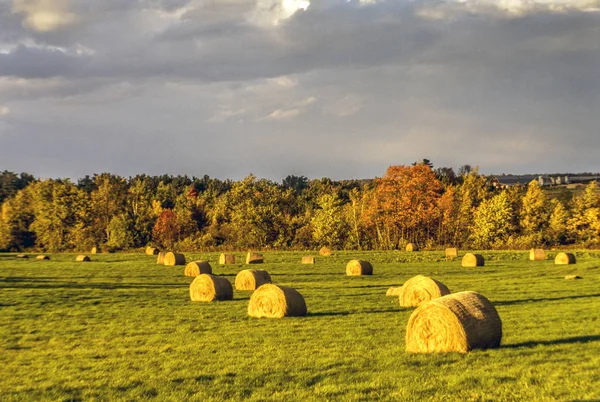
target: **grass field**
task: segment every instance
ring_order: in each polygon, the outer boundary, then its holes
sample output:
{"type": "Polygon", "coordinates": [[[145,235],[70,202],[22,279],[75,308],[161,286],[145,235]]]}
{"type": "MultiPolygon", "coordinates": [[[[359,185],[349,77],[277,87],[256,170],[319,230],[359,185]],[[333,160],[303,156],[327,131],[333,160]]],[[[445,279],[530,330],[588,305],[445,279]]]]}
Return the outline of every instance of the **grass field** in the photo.
{"type": "MultiPolygon", "coordinates": [[[[246,399],[255,401],[326,400],[544,400],[600,400],[600,254],[581,251],[576,266],[555,266],[552,261],[530,262],[526,252],[483,252],[487,266],[475,269],[462,268],[459,260],[446,263],[441,252],[339,252],[331,257],[317,257],[317,265],[301,265],[299,252],[265,253],[265,265],[275,282],[295,288],[306,298],[308,317],[274,320],[249,318],[246,313],[250,292],[235,292],[233,302],[190,303],[188,289],[193,278],[183,276],[183,267],[156,266],[155,258],[139,254],[95,254],[91,263],[75,263],[73,254],[52,255],[49,262],[0,254],[0,400],[110,400],[213,401],[246,399]],[[405,328],[412,309],[402,309],[384,294],[389,286],[397,286],[416,274],[427,274],[445,283],[452,291],[475,290],[492,300],[502,318],[504,335],[501,349],[472,352],[468,354],[412,355],[404,351],[405,328]],[[368,277],[345,277],[345,263],[354,257],[372,261],[375,275],[368,277]],[[566,274],[581,274],[583,280],[564,281],[566,274]]],[[[216,253],[187,254],[187,260],[209,259],[215,273],[233,280],[243,265],[218,266],[216,253]]]]}

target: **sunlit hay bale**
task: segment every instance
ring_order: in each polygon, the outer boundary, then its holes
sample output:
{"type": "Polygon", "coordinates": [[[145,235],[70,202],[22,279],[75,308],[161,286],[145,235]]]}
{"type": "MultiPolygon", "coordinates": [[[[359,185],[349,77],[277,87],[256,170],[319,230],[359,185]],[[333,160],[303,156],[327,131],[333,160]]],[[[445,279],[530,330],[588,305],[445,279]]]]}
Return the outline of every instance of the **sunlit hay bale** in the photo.
{"type": "Polygon", "coordinates": [[[227,278],[208,274],[201,274],[194,279],[190,286],[190,296],[192,301],[210,302],[216,300],[224,301],[225,300],[233,300],[233,289],[231,283],[227,278]]]}
{"type": "Polygon", "coordinates": [[[92,247],[92,249],[90,251],[91,254],[97,254],[98,250],[97,247],[92,247]]]}
{"type": "Polygon", "coordinates": [[[447,287],[442,283],[432,278],[422,275],[418,275],[405,282],[399,294],[399,302],[401,307],[415,307],[420,305],[425,302],[447,295],[451,293],[447,287]]]}
{"type": "Polygon", "coordinates": [[[145,254],[151,256],[159,254],[160,250],[158,248],[148,247],[147,247],[145,251],[145,254]]]}
{"type": "Polygon", "coordinates": [[[315,257],[313,256],[303,256],[301,262],[303,264],[315,264],[315,257]]]}
{"type": "Polygon", "coordinates": [[[329,247],[323,246],[319,251],[319,255],[322,256],[330,256],[332,255],[332,251],[329,247]]]}
{"type": "Polygon", "coordinates": [[[85,255],[79,255],[76,257],[76,261],[79,262],[90,262],[91,260],[89,256],[85,255]]]}
{"type": "Polygon", "coordinates": [[[346,264],[346,275],[350,276],[373,275],[373,268],[370,262],[362,260],[352,260],[346,264]]]}
{"type": "Polygon", "coordinates": [[[236,264],[236,256],[233,254],[229,254],[221,253],[219,258],[219,262],[217,262],[221,265],[232,264],[236,264]]]}
{"type": "Polygon", "coordinates": [[[255,252],[248,252],[246,258],[246,264],[261,264],[265,261],[263,255],[255,252]]]}
{"type": "Polygon", "coordinates": [[[248,314],[250,317],[263,318],[279,318],[293,316],[305,316],[307,313],[307,308],[303,296],[296,290],[288,287],[271,284],[266,284],[259,287],[251,296],[248,307],[248,314]]]}
{"type": "Polygon", "coordinates": [[[204,261],[195,261],[187,264],[184,271],[184,276],[198,276],[202,274],[212,274],[212,267],[208,262],[204,261]]]}
{"type": "Polygon", "coordinates": [[[17,258],[25,259],[30,257],[29,256],[25,254],[20,254],[16,255],[16,259],[17,258]]]}
{"type": "Polygon", "coordinates": [[[532,261],[541,261],[546,260],[546,254],[545,250],[541,249],[533,249],[533,247],[530,251],[529,255],[529,259],[532,261]]]}
{"type": "Polygon", "coordinates": [[[272,282],[271,278],[269,274],[266,270],[254,270],[249,269],[240,271],[236,276],[235,282],[235,286],[236,290],[254,290],[264,284],[270,283],[272,282]]]}
{"type": "Polygon", "coordinates": [[[165,265],[165,260],[166,252],[159,252],[157,256],[157,264],[164,265],[165,265]]]}
{"type": "Polygon", "coordinates": [[[496,348],[500,346],[502,335],[502,323],[497,311],[488,299],[477,293],[468,291],[448,295],[422,304],[414,311],[409,319],[406,332],[406,351],[412,353],[437,353],[454,352],[465,353],[474,349],[481,349],[496,348]]]}
{"type": "Polygon", "coordinates": [[[482,256],[478,254],[466,253],[462,260],[462,266],[465,267],[471,267],[484,266],[484,264],[485,260],[484,260],[483,256],[482,256]]]}
{"type": "Polygon", "coordinates": [[[36,260],[50,260],[50,257],[46,255],[38,255],[36,258],[36,260]]]}
{"type": "Polygon", "coordinates": [[[164,265],[169,266],[184,265],[186,264],[186,260],[184,254],[180,253],[171,252],[167,252],[164,258],[164,265]]]}
{"type": "Polygon", "coordinates": [[[458,249],[456,248],[446,248],[445,251],[445,256],[446,260],[452,260],[458,257],[458,249]]]}
{"type": "Polygon", "coordinates": [[[576,259],[574,255],[575,254],[561,252],[556,255],[555,260],[555,264],[560,265],[565,265],[574,264],[576,263],[576,259]]]}
{"type": "Polygon", "coordinates": [[[573,280],[584,279],[581,276],[577,275],[567,275],[566,277],[565,275],[565,280],[573,280]]]}
{"type": "Polygon", "coordinates": [[[400,287],[391,287],[387,290],[386,295],[387,296],[395,297],[399,296],[402,290],[402,289],[401,285],[400,287]]]}
{"type": "Polygon", "coordinates": [[[409,252],[418,251],[418,246],[416,244],[412,243],[408,243],[405,248],[406,251],[409,252]]]}

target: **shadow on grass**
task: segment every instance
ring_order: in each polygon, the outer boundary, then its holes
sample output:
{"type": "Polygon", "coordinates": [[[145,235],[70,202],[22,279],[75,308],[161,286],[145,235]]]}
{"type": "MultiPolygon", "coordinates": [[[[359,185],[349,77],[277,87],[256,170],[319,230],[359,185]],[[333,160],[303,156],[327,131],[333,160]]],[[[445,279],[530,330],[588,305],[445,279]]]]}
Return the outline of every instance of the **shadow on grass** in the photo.
{"type": "Polygon", "coordinates": [[[555,301],[564,300],[574,299],[591,298],[600,297],[600,293],[596,294],[580,295],[571,296],[567,296],[551,298],[535,298],[525,299],[506,301],[499,301],[492,303],[496,306],[508,306],[517,304],[521,304],[533,302],[555,301]]]}
{"type": "Polygon", "coordinates": [[[309,317],[334,316],[346,316],[356,314],[367,314],[390,313],[394,313],[398,310],[361,310],[359,311],[352,311],[330,312],[308,312],[307,315],[309,317]]]}
{"type": "Polygon", "coordinates": [[[600,341],[600,335],[590,335],[588,336],[583,336],[566,338],[547,341],[531,341],[514,344],[502,345],[502,348],[514,349],[525,348],[529,348],[542,345],[547,345],[545,346],[568,344],[585,343],[597,341],[600,341]]]}
{"type": "Polygon", "coordinates": [[[146,289],[169,288],[188,288],[190,284],[157,283],[153,284],[138,284],[116,283],[54,283],[37,283],[33,282],[23,283],[0,283],[0,289],[102,289],[106,290],[123,289],[146,289]]]}

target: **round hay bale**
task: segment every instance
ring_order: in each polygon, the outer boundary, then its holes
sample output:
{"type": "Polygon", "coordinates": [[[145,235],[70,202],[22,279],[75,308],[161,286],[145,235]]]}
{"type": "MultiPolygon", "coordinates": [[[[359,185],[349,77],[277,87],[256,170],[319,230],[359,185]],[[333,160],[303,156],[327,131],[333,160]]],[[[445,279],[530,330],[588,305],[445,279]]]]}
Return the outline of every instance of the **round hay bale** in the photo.
{"type": "Polygon", "coordinates": [[[315,257],[313,256],[303,256],[301,262],[303,264],[315,264],[315,257]]]}
{"type": "Polygon", "coordinates": [[[565,275],[565,280],[573,280],[584,279],[581,276],[577,275],[567,275],[566,277],[565,275]]]}
{"type": "Polygon", "coordinates": [[[352,260],[347,263],[346,268],[346,275],[350,276],[373,275],[373,268],[370,262],[362,260],[352,260]]]}
{"type": "Polygon", "coordinates": [[[76,257],[76,261],[79,262],[90,262],[91,260],[89,256],[85,255],[79,255],[76,257]]]}
{"type": "Polygon", "coordinates": [[[323,246],[319,251],[319,255],[322,256],[330,256],[332,255],[332,251],[329,247],[323,246]]]}
{"type": "Polygon", "coordinates": [[[98,250],[98,248],[96,247],[92,247],[92,249],[90,251],[91,254],[97,254],[98,250]]]}
{"type": "Polygon", "coordinates": [[[29,256],[25,254],[20,254],[16,255],[16,259],[17,258],[25,259],[30,257],[29,256]]]}
{"type": "Polygon", "coordinates": [[[502,335],[502,323],[496,310],[489,300],[476,292],[467,291],[448,295],[422,304],[414,311],[409,319],[406,332],[406,351],[412,353],[437,353],[454,352],[465,353],[474,349],[484,349],[500,347],[502,335]]]}
{"type": "Polygon", "coordinates": [[[192,301],[210,302],[216,300],[222,301],[227,300],[233,300],[233,289],[231,284],[227,278],[208,274],[201,274],[194,279],[190,286],[190,296],[192,301]]]}
{"type": "Polygon", "coordinates": [[[151,256],[153,256],[159,254],[160,250],[158,248],[148,247],[147,247],[145,251],[145,254],[151,256]]]}
{"type": "Polygon", "coordinates": [[[50,257],[46,255],[38,255],[36,258],[36,260],[50,260],[50,257]]]}
{"type": "Polygon", "coordinates": [[[307,308],[303,296],[296,290],[288,287],[271,284],[266,284],[259,287],[251,296],[248,307],[248,314],[250,317],[263,318],[280,318],[288,316],[305,316],[307,313],[307,308]]]}
{"type": "Polygon", "coordinates": [[[432,278],[422,275],[418,275],[405,282],[399,295],[399,302],[401,307],[415,307],[420,305],[425,302],[447,295],[451,293],[447,287],[442,283],[432,278]]]}
{"type": "Polygon", "coordinates": [[[458,257],[458,249],[456,248],[446,248],[445,251],[445,256],[447,260],[452,260],[458,257]]]}
{"type": "Polygon", "coordinates": [[[236,256],[233,254],[229,254],[221,253],[219,257],[219,262],[217,262],[221,265],[232,264],[236,264],[236,256]]]}
{"type": "Polygon", "coordinates": [[[541,249],[533,249],[533,247],[530,251],[529,255],[529,259],[532,261],[541,261],[546,260],[546,254],[545,250],[541,249]]]}
{"type": "Polygon", "coordinates": [[[246,258],[246,264],[261,264],[264,262],[264,258],[262,254],[254,252],[248,252],[246,258]]]}
{"type": "Polygon", "coordinates": [[[188,263],[185,268],[184,273],[185,276],[198,276],[202,274],[212,274],[212,267],[208,262],[199,260],[201,261],[196,261],[188,263]]]}
{"type": "Polygon", "coordinates": [[[462,266],[465,267],[471,267],[484,266],[484,260],[483,256],[479,255],[480,254],[466,253],[462,260],[462,266]]]}
{"type": "Polygon", "coordinates": [[[184,254],[181,253],[169,252],[164,256],[164,264],[167,266],[185,265],[186,264],[186,260],[184,254]]]}
{"type": "Polygon", "coordinates": [[[405,248],[406,251],[409,252],[418,251],[418,246],[416,244],[412,243],[408,243],[405,248]]]}
{"type": "Polygon", "coordinates": [[[157,256],[157,264],[164,265],[165,265],[165,260],[166,252],[159,252],[157,256]]]}
{"type": "Polygon", "coordinates": [[[240,271],[236,276],[235,282],[235,286],[236,290],[255,290],[262,285],[272,282],[271,278],[269,274],[266,270],[251,270],[249,269],[240,271]]]}
{"type": "Polygon", "coordinates": [[[391,296],[395,297],[399,296],[402,290],[402,289],[401,285],[400,287],[391,287],[387,290],[386,295],[387,296],[391,296]]]}
{"type": "Polygon", "coordinates": [[[555,260],[555,264],[560,265],[567,265],[574,264],[576,263],[576,259],[574,254],[561,252],[556,255],[555,260]]]}

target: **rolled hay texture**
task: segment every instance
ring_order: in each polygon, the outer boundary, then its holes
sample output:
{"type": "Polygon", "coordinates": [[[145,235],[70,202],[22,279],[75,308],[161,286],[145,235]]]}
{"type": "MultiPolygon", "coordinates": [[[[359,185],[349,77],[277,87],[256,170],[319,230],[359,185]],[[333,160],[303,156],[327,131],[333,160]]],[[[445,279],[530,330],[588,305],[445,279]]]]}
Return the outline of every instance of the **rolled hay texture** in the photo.
{"type": "Polygon", "coordinates": [[[157,264],[164,265],[165,265],[165,257],[166,253],[164,252],[159,252],[157,256],[157,264]]]}
{"type": "Polygon", "coordinates": [[[261,264],[265,261],[263,255],[255,252],[248,252],[246,258],[246,264],[261,264]]]}
{"type": "Polygon", "coordinates": [[[17,258],[21,258],[25,259],[30,257],[29,256],[25,254],[19,254],[15,257],[17,258]]]}
{"type": "Polygon", "coordinates": [[[456,248],[446,248],[445,251],[445,256],[447,260],[449,260],[454,259],[458,257],[458,249],[456,248]]]}
{"type": "Polygon", "coordinates": [[[184,254],[181,253],[169,252],[165,254],[164,259],[164,265],[169,266],[184,265],[186,264],[186,260],[184,254]]]}
{"type": "Polygon", "coordinates": [[[402,290],[402,289],[401,285],[400,287],[391,287],[387,290],[386,295],[387,296],[395,297],[399,296],[402,290]]]}
{"type": "Polygon", "coordinates": [[[184,276],[198,276],[202,274],[212,274],[212,267],[208,262],[204,261],[195,261],[187,264],[184,271],[184,276]]]}
{"type": "Polygon", "coordinates": [[[322,256],[330,256],[332,255],[332,251],[329,247],[323,246],[319,251],[319,255],[322,256]]]}
{"type": "Polygon", "coordinates": [[[412,243],[408,243],[405,248],[406,251],[409,252],[418,251],[418,246],[416,244],[412,243]]]}
{"type": "Polygon", "coordinates": [[[529,259],[532,261],[541,261],[546,260],[546,254],[545,250],[541,249],[533,249],[533,247],[530,251],[529,255],[529,259]]]}
{"type": "Polygon", "coordinates": [[[98,250],[97,247],[93,247],[90,251],[91,254],[97,254],[98,250]]]}
{"type": "Polygon", "coordinates": [[[347,263],[346,268],[346,275],[350,276],[373,275],[373,268],[370,262],[362,260],[352,260],[347,263]]]}
{"type": "Polygon", "coordinates": [[[91,261],[90,257],[86,255],[79,255],[76,257],[76,261],[79,262],[87,262],[91,261]]]}
{"type": "Polygon", "coordinates": [[[465,267],[471,267],[484,266],[485,261],[483,257],[484,256],[482,256],[478,254],[466,253],[462,260],[462,266],[465,267]]]}
{"type": "Polygon", "coordinates": [[[561,252],[556,255],[555,260],[555,264],[560,265],[565,265],[574,264],[576,263],[576,259],[574,255],[575,254],[561,252]]]}
{"type": "Polygon", "coordinates": [[[399,294],[399,302],[401,307],[415,307],[420,305],[425,302],[450,294],[450,290],[442,283],[432,278],[422,275],[418,275],[405,282],[399,294]]]}
{"type": "Polygon", "coordinates": [[[35,258],[38,260],[50,260],[50,257],[45,255],[39,255],[35,258]]]}
{"type": "Polygon", "coordinates": [[[313,256],[303,256],[301,262],[303,264],[315,264],[315,257],[313,256]]]}
{"type": "Polygon", "coordinates": [[[217,262],[221,265],[232,264],[236,264],[236,256],[233,254],[229,254],[221,253],[219,257],[219,262],[217,262]]]}
{"type": "Polygon", "coordinates": [[[447,295],[422,304],[414,311],[409,319],[406,332],[406,351],[410,353],[439,353],[454,352],[465,353],[474,349],[481,349],[496,348],[500,346],[502,335],[502,322],[495,308],[487,298],[475,292],[468,291],[447,295]]]}
{"type": "Polygon", "coordinates": [[[266,270],[249,270],[241,270],[236,276],[235,282],[235,286],[236,290],[255,290],[262,285],[267,284],[272,282],[271,278],[269,274],[266,270]]]}
{"type": "Polygon", "coordinates": [[[144,254],[152,256],[154,255],[158,255],[160,251],[158,248],[148,247],[147,247],[144,254]]]}
{"type": "Polygon", "coordinates": [[[257,289],[251,296],[248,307],[248,314],[250,317],[263,318],[279,318],[293,316],[305,316],[307,313],[307,308],[303,296],[296,290],[288,287],[271,284],[264,284],[257,289]]]}
{"type": "Polygon", "coordinates": [[[565,280],[571,280],[584,279],[581,276],[577,275],[567,275],[566,277],[565,275],[565,280]]]}
{"type": "Polygon", "coordinates": [[[194,279],[190,286],[190,296],[192,301],[210,302],[217,300],[221,301],[233,299],[233,289],[231,284],[227,278],[208,274],[201,274],[194,279]]]}

